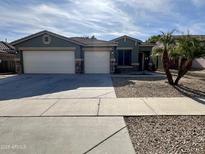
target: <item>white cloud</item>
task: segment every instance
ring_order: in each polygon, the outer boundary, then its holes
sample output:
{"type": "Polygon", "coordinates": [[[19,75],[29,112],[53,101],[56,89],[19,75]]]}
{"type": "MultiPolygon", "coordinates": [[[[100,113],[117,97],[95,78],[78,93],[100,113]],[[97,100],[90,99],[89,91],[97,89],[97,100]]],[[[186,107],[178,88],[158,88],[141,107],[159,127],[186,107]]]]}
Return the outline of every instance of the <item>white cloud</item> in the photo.
{"type": "MultiPolygon", "coordinates": [[[[128,0],[130,1],[126,1],[124,2],[134,7],[143,9],[144,10],[154,12],[167,12],[171,10],[172,8],[172,4],[174,3],[170,0],[128,0]]],[[[122,2],[124,1],[122,0],[121,0],[122,2]]]]}
{"type": "MultiPolygon", "coordinates": [[[[170,0],[99,0],[69,0],[57,3],[47,1],[47,2],[32,3],[35,0],[31,0],[27,4],[19,6],[16,4],[8,4],[0,2],[0,9],[1,11],[0,22],[1,20],[0,29],[9,29],[9,35],[18,33],[18,37],[22,37],[22,35],[28,35],[45,29],[67,36],[88,36],[95,35],[101,38],[111,38],[123,35],[128,35],[139,38],[145,39],[152,34],[171,27],[173,23],[172,22],[180,21],[184,18],[184,14],[180,14],[176,9],[177,4],[170,0]]],[[[17,39],[15,35],[9,37],[12,39],[17,39]]],[[[192,29],[197,29],[196,27],[192,29]]]]}
{"type": "Polygon", "coordinates": [[[70,36],[79,35],[90,35],[95,34],[101,36],[104,34],[110,34],[114,33],[135,35],[141,35],[141,33],[138,26],[133,23],[133,19],[125,12],[118,8],[114,2],[110,0],[93,0],[87,1],[81,0],[77,0],[70,3],[70,2],[63,4],[55,5],[51,3],[27,6],[25,9],[21,9],[17,10],[11,8],[10,11],[6,11],[6,9],[0,7],[0,9],[4,9],[1,14],[0,19],[4,24],[0,26],[14,25],[18,25],[21,27],[16,28],[15,31],[18,32],[32,33],[42,29],[46,29],[62,34],[70,36]]]}
{"type": "Polygon", "coordinates": [[[191,0],[193,4],[197,7],[203,7],[205,5],[205,1],[203,0],[191,0]]]}
{"type": "Polygon", "coordinates": [[[204,30],[205,24],[205,23],[197,22],[199,23],[192,23],[185,25],[183,25],[177,24],[177,31],[178,29],[179,33],[183,33],[185,34],[189,32],[191,34],[195,34],[195,35],[199,34],[197,35],[204,34],[205,32],[205,28],[204,30]]]}

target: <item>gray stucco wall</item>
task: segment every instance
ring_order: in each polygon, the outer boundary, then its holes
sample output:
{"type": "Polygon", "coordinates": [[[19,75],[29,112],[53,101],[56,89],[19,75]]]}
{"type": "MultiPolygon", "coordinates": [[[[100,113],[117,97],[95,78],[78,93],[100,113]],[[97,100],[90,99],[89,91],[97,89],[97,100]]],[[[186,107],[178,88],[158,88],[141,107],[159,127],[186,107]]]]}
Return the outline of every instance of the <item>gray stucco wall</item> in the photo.
{"type": "MultiPolygon", "coordinates": [[[[132,48],[132,63],[138,63],[139,46],[139,42],[137,41],[132,40],[128,38],[127,37],[125,41],[124,38],[121,38],[121,39],[114,41],[118,43],[118,48],[126,47],[128,48],[132,48]]],[[[117,49],[115,52],[116,59],[117,61],[117,55],[118,57],[117,49]]]]}
{"type": "Polygon", "coordinates": [[[76,44],[59,38],[54,36],[51,36],[51,43],[47,45],[48,44],[44,44],[42,40],[43,40],[42,37],[44,35],[39,35],[41,36],[38,36],[34,38],[23,42],[16,45],[14,46],[18,49],[20,47],[74,47],[76,48],[75,57],[77,58],[81,58],[82,55],[81,46],[76,44]]]}
{"type": "Polygon", "coordinates": [[[147,52],[151,53],[153,46],[140,46],[139,51],[142,52],[147,52]]]}

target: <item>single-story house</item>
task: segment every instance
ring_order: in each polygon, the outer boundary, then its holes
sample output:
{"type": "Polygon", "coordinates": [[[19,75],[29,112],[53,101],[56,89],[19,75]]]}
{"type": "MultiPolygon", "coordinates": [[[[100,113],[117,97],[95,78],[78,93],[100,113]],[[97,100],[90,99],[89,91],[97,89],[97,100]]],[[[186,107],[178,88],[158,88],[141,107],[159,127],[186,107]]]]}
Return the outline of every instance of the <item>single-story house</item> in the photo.
{"type": "Polygon", "coordinates": [[[16,73],[14,72],[18,71],[16,66],[17,60],[18,59],[17,56],[17,52],[15,48],[16,47],[11,46],[10,44],[6,42],[0,41],[0,73],[6,73],[10,72],[11,74],[11,72],[16,73]]]}
{"type": "Polygon", "coordinates": [[[139,40],[127,36],[123,36],[110,41],[99,40],[95,38],[81,37],[70,37],[70,38],[54,33],[47,31],[41,31],[41,32],[31,35],[15,41],[10,44],[15,46],[20,54],[22,70],[22,73],[68,73],[72,74],[85,73],[114,73],[118,69],[122,69],[141,70],[148,69],[148,65],[150,65],[149,56],[151,51],[152,45],[146,44],[139,40]]]}

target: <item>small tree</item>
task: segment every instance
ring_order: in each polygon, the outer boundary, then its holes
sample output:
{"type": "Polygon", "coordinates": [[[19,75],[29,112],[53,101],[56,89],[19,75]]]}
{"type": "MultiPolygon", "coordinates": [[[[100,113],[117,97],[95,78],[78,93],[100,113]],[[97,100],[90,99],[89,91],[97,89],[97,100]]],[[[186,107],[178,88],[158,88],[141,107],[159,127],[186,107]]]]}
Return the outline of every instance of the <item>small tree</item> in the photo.
{"type": "Polygon", "coordinates": [[[205,55],[205,45],[201,43],[201,41],[200,40],[189,35],[184,35],[177,39],[174,39],[172,35],[174,31],[166,33],[162,33],[161,38],[160,36],[157,46],[154,47],[152,53],[153,55],[157,55],[161,54],[162,55],[162,59],[163,67],[167,77],[169,84],[174,85],[178,85],[179,81],[190,69],[192,65],[193,60],[196,58],[204,57],[205,55]],[[172,59],[175,58],[179,60],[179,64],[178,73],[175,81],[173,81],[172,75],[169,70],[170,66],[170,59],[172,59]]]}
{"type": "Polygon", "coordinates": [[[169,69],[170,67],[170,58],[169,56],[173,50],[174,44],[175,44],[174,39],[172,35],[174,31],[166,33],[162,32],[162,34],[158,40],[157,46],[154,47],[153,50],[152,54],[154,55],[158,55],[161,54],[162,56],[163,68],[166,74],[169,84],[173,85],[174,84],[173,80],[172,75],[169,69]]]}
{"type": "Polygon", "coordinates": [[[176,79],[174,83],[176,85],[178,85],[179,80],[189,71],[192,65],[192,63],[195,58],[199,58],[205,56],[205,49],[204,44],[202,44],[200,40],[196,38],[192,37],[188,34],[188,35],[183,36],[180,38],[176,40],[176,44],[172,53],[171,52],[171,56],[179,59],[179,63],[178,74],[176,79]]]}

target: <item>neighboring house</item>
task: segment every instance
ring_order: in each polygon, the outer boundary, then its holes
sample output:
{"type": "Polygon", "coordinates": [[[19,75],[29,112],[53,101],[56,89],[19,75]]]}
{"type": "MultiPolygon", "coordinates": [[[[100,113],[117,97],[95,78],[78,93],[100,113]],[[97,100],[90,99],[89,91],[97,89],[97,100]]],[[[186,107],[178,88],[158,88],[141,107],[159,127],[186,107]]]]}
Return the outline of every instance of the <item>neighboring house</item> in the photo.
{"type": "Polygon", "coordinates": [[[192,66],[193,69],[205,69],[205,58],[198,58],[194,60],[192,66]]]}
{"type": "Polygon", "coordinates": [[[116,65],[116,69],[118,72],[129,71],[136,71],[151,70],[153,65],[151,60],[150,57],[152,49],[152,46],[153,48],[154,44],[143,43],[141,40],[130,37],[125,35],[112,40],[110,41],[116,43],[118,45],[115,51],[116,65]]]}
{"type": "Polygon", "coordinates": [[[16,52],[15,47],[12,46],[6,42],[0,41],[0,73],[13,72],[13,73],[17,71],[18,71],[16,67],[17,55],[17,50],[16,52]]]}
{"type": "Polygon", "coordinates": [[[94,38],[78,37],[70,38],[66,37],[47,31],[42,31],[37,33],[15,41],[11,43],[19,51],[21,55],[22,73],[66,73],[70,74],[79,73],[113,73],[115,65],[114,56],[114,51],[117,45],[111,42],[98,40],[94,38]]]}

